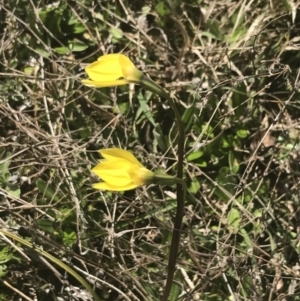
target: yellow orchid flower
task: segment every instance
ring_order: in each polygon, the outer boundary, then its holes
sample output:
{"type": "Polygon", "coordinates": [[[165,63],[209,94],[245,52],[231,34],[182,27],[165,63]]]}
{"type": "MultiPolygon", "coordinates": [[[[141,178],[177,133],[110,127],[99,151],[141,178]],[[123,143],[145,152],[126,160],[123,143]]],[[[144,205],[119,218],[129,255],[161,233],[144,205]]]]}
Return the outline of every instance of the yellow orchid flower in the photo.
{"type": "Polygon", "coordinates": [[[94,188],[103,190],[116,191],[123,191],[130,190],[142,185],[148,184],[153,182],[154,173],[146,168],[137,160],[133,154],[125,150],[116,148],[112,148],[100,150],[100,154],[104,157],[105,160],[101,160],[98,165],[91,170],[104,181],[93,185],[94,188]]]}
{"type": "Polygon", "coordinates": [[[136,68],[130,59],[126,56],[122,54],[107,54],[98,58],[98,60],[87,66],[85,69],[90,79],[91,80],[82,80],[82,83],[88,86],[97,87],[109,87],[123,85],[131,83],[139,83],[143,75],[143,73],[136,68]]]}

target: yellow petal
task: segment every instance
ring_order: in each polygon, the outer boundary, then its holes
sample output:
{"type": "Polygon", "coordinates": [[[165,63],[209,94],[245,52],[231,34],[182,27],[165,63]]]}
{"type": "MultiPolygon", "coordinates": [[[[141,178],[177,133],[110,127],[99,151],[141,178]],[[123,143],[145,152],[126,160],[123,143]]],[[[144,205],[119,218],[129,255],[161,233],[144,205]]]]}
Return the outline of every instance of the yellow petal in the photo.
{"type": "Polygon", "coordinates": [[[110,185],[121,186],[126,186],[133,183],[132,180],[126,172],[121,171],[103,170],[105,171],[101,171],[100,175],[99,175],[102,180],[106,183],[110,185]]]}
{"type": "Polygon", "coordinates": [[[117,177],[114,175],[107,173],[103,174],[102,175],[101,180],[103,180],[106,184],[115,186],[122,187],[133,184],[137,185],[137,184],[132,182],[132,180],[128,177],[129,178],[123,177],[117,177]]]}
{"type": "Polygon", "coordinates": [[[135,165],[136,166],[132,166],[128,171],[129,176],[132,182],[138,186],[141,186],[152,182],[154,177],[154,173],[146,168],[144,167],[139,167],[135,165]]]}
{"type": "Polygon", "coordinates": [[[143,165],[137,160],[133,154],[128,151],[122,149],[114,148],[109,148],[111,149],[106,149],[100,150],[101,155],[106,159],[109,160],[111,160],[119,158],[126,160],[135,165],[135,164],[142,167],[143,165]]]}
{"type": "Polygon", "coordinates": [[[105,55],[99,58],[98,61],[92,63],[85,68],[86,71],[88,75],[91,80],[100,82],[103,81],[111,81],[116,80],[120,78],[124,78],[123,70],[119,60],[119,55],[117,54],[105,55]]]}
{"type": "Polygon", "coordinates": [[[125,85],[129,83],[139,83],[143,75],[143,73],[135,67],[131,60],[126,56],[122,54],[108,54],[100,57],[97,61],[92,63],[85,68],[86,72],[91,80],[83,80],[82,82],[88,86],[101,87],[108,87],[112,86],[125,85]]]}
{"type": "Polygon", "coordinates": [[[81,81],[84,85],[92,87],[111,87],[125,85],[130,83],[127,80],[123,79],[120,80],[105,81],[101,81],[83,80],[81,81]]]}
{"type": "Polygon", "coordinates": [[[126,56],[122,54],[119,54],[119,62],[122,68],[123,77],[128,80],[134,82],[139,82],[140,79],[142,75],[143,75],[141,71],[137,69],[130,59],[126,56]]]}
{"type": "Polygon", "coordinates": [[[106,54],[98,58],[98,62],[99,61],[103,62],[104,61],[108,63],[111,63],[118,62],[119,65],[120,63],[120,57],[122,57],[122,56],[126,58],[132,63],[129,58],[128,58],[124,55],[120,53],[112,53],[110,54],[106,54]]]}
{"type": "Polygon", "coordinates": [[[103,170],[123,170],[127,171],[128,169],[132,168],[133,164],[127,160],[125,160],[121,158],[113,158],[110,160],[100,160],[99,164],[95,166],[92,170],[94,172],[100,172],[103,170]]]}
{"type": "Polygon", "coordinates": [[[101,155],[105,158],[102,160],[92,170],[95,174],[99,176],[103,181],[103,182],[95,184],[94,187],[99,189],[117,191],[121,191],[133,189],[139,186],[153,182],[154,174],[153,172],[147,169],[137,160],[133,154],[125,150],[121,149],[113,148],[108,149],[100,150],[101,155]]]}
{"type": "Polygon", "coordinates": [[[126,56],[120,53],[118,54],[116,55],[118,55],[119,63],[121,66],[135,68],[135,66],[131,60],[126,56]]]}
{"type": "Polygon", "coordinates": [[[102,190],[115,191],[122,191],[131,190],[137,188],[137,185],[133,184],[131,184],[124,186],[118,186],[112,185],[102,182],[101,183],[97,183],[93,184],[93,188],[102,190]]]}

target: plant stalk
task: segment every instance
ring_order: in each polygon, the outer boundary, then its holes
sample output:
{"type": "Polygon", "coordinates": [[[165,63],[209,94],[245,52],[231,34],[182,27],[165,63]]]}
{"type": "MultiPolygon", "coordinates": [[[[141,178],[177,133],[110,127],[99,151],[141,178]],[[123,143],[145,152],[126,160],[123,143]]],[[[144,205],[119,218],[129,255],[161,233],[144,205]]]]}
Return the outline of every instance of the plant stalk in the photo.
{"type": "Polygon", "coordinates": [[[139,84],[151,91],[168,100],[169,104],[174,112],[177,123],[178,131],[178,142],[177,157],[178,161],[177,166],[177,185],[176,189],[177,201],[177,208],[175,217],[169,257],[168,266],[168,274],[166,283],[161,301],[167,301],[169,297],[173,281],[176,265],[180,242],[182,224],[184,213],[184,205],[186,186],[182,179],[183,175],[183,165],[184,143],[184,130],[182,121],[181,117],[173,100],[164,90],[164,89],[150,79],[144,76],[143,75],[139,84]]]}

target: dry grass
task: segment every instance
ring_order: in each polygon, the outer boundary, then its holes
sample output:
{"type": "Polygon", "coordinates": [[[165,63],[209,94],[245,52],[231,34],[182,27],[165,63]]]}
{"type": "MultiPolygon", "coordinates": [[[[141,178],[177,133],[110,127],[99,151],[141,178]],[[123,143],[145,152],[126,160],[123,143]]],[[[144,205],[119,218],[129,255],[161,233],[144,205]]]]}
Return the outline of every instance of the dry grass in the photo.
{"type": "MultiPolygon", "coordinates": [[[[90,283],[101,300],[160,300],[167,273],[167,263],[176,203],[174,187],[151,186],[120,194],[95,191],[90,185],[98,179],[89,171],[99,158],[98,149],[114,146],[132,150],[146,166],[154,170],[160,168],[171,174],[176,174],[176,129],[172,111],[162,99],[147,93],[139,87],[95,90],[83,87],[80,80],[85,78],[84,67],[103,53],[122,52],[130,56],[141,70],[165,87],[175,99],[183,118],[186,134],[185,178],[189,187],[177,270],[170,300],[299,300],[299,89],[298,37],[299,15],[295,4],[289,1],[201,1],[172,1],[149,1],[143,5],[138,1],[70,1],[64,2],[36,1],[2,1],[0,5],[0,77],[0,223],[2,228],[28,239],[38,248],[42,248],[70,266],[90,283]]],[[[23,247],[3,235],[0,239],[0,300],[92,300],[84,288],[62,269],[39,257],[36,250],[23,247]]]]}

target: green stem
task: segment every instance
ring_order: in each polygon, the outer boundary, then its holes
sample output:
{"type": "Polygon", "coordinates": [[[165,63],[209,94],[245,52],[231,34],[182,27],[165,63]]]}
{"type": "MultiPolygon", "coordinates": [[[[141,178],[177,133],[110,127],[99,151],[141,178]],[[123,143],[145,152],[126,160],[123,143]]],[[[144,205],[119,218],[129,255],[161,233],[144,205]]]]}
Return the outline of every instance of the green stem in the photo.
{"type": "Polygon", "coordinates": [[[177,179],[183,182],[177,182],[177,208],[175,217],[174,221],[174,225],[169,257],[168,268],[168,273],[167,280],[163,295],[161,301],[167,301],[170,293],[173,281],[176,265],[180,241],[182,222],[184,214],[185,185],[186,184],[182,181],[183,173],[183,165],[184,143],[184,130],[182,121],[181,117],[173,100],[164,90],[164,89],[150,79],[144,76],[140,80],[140,84],[147,89],[155,93],[168,100],[169,104],[173,110],[176,118],[178,129],[178,144],[177,155],[178,159],[177,170],[177,179]]]}

